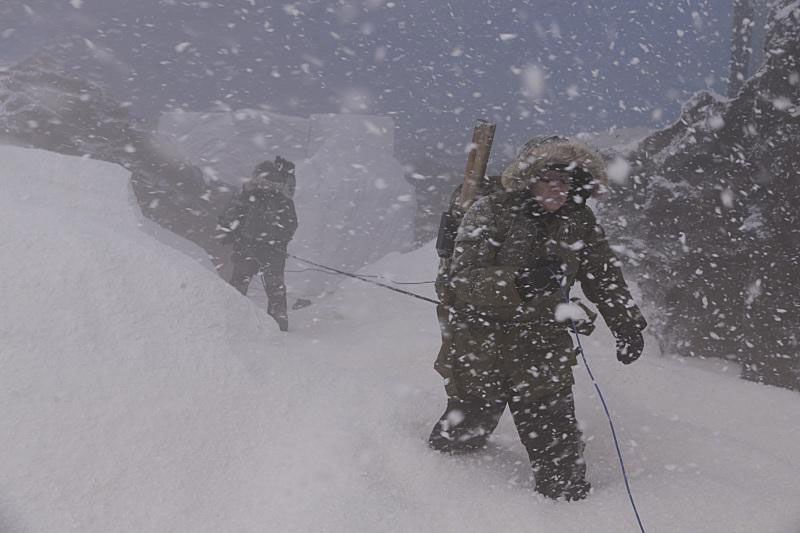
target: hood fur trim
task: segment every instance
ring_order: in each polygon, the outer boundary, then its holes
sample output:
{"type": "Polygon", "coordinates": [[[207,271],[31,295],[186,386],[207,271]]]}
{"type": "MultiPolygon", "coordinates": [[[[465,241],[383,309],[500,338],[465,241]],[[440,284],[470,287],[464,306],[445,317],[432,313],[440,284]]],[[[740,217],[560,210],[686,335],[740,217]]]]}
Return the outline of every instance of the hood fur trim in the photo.
{"type": "Polygon", "coordinates": [[[600,154],[583,145],[563,139],[558,139],[536,144],[529,142],[511,164],[503,171],[501,179],[503,187],[508,191],[517,191],[525,189],[533,178],[540,174],[547,166],[557,164],[575,165],[583,168],[592,175],[597,184],[592,195],[602,194],[608,182],[605,161],[600,154]]]}

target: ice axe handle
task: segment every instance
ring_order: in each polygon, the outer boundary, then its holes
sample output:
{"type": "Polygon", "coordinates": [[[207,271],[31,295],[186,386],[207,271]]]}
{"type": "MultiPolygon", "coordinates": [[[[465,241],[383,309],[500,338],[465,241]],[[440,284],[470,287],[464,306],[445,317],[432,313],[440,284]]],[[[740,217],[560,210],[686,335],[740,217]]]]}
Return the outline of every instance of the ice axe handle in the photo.
{"type": "Polygon", "coordinates": [[[459,202],[462,209],[466,210],[475,198],[480,180],[484,178],[486,171],[496,128],[496,125],[480,118],[473,129],[472,141],[469,147],[469,152],[463,185],[459,202]]]}

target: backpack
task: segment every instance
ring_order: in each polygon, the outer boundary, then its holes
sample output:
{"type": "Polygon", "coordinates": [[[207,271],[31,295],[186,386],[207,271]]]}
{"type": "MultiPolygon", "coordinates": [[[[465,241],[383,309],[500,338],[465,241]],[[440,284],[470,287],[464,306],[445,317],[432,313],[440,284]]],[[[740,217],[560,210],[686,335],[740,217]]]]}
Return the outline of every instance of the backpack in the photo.
{"type": "MultiPolygon", "coordinates": [[[[460,196],[463,185],[459,185],[455,190],[451,196],[448,209],[442,213],[439,226],[436,243],[437,256],[441,259],[448,259],[452,258],[455,246],[457,231],[466,212],[460,204],[460,196]]],[[[503,190],[500,180],[501,176],[488,176],[486,181],[477,190],[472,202],[484,196],[503,190]]]]}

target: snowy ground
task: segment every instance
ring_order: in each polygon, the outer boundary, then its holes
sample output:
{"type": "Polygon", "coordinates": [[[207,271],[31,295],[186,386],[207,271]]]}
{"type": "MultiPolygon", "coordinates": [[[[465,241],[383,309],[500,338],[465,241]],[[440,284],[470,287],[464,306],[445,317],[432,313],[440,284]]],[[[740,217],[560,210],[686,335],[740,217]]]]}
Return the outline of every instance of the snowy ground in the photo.
{"type": "MultiPolygon", "coordinates": [[[[588,441],[589,476],[597,490],[587,501],[571,504],[543,500],[534,495],[525,457],[509,418],[503,418],[491,449],[473,457],[450,458],[430,451],[424,441],[445,400],[431,363],[439,344],[433,305],[356,281],[347,281],[335,295],[291,315],[292,331],[282,335],[264,312],[261,293],[244,299],[206,268],[143,231],[122,170],[110,164],[0,146],[0,249],[0,297],[4,303],[0,334],[0,532],[342,532],[365,531],[432,532],[617,532],[638,530],[625,493],[607,423],[583,368],[577,368],[576,402],[588,441]]],[[[603,328],[585,342],[591,363],[614,414],[639,511],[648,532],[742,532],[797,533],[800,529],[798,394],[738,380],[736,370],[715,362],[691,361],[649,353],[629,368],[615,362],[610,334],[603,328]]],[[[436,266],[431,246],[411,253],[392,255],[362,271],[403,280],[432,279],[436,266]]],[[[431,286],[415,286],[420,293],[432,296],[431,286]]]]}

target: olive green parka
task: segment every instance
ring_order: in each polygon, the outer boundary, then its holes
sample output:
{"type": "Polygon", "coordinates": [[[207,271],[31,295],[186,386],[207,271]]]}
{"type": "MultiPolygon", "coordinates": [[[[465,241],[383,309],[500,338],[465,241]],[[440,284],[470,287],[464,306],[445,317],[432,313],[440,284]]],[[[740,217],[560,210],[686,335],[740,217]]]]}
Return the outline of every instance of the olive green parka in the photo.
{"type": "Polygon", "coordinates": [[[450,288],[455,296],[451,317],[452,341],[448,349],[441,352],[435,367],[446,380],[446,388],[451,397],[479,397],[490,400],[510,384],[521,393],[539,397],[570,386],[573,382],[571,367],[577,362],[568,328],[571,314],[567,296],[570,287],[578,280],[586,297],[594,303],[613,333],[643,330],[647,323],[632,300],[617,259],[611,250],[601,227],[578,189],[588,184],[574,184],[570,200],[555,213],[545,212],[528,190],[530,181],[550,164],[578,164],[594,177],[593,190],[605,180],[601,157],[581,146],[565,140],[532,148],[522,153],[503,174],[504,191],[479,199],[468,210],[459,229],[450,271],[450,288]],[[566,267],[564,290],[542,294],[525,302],[517,291],[515,281],[520,271],[545,257],[556,255],[566,267]]]}

